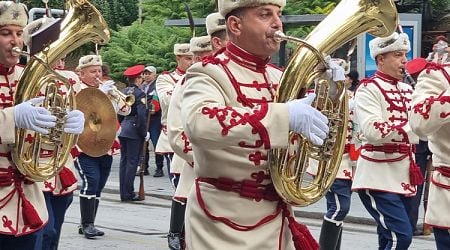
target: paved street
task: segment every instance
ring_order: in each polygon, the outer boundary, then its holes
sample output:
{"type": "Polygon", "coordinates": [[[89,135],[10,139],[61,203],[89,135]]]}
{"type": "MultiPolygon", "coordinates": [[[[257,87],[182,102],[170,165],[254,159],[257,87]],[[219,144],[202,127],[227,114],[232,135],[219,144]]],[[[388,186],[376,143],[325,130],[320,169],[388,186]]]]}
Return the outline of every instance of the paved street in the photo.
{"type": "MultiPolygon", "coordinates": [[[[74,201],[67,213],[61,237],[60,249],[94,249],[98,250],[105,249],[130,249],[163,250],[167,249],[166,238],[170,215],[170,197],[173,191],[167,176],[167,170],[165,170],[166,177],[160,178],[155,178],[151,176],[145,176],[146,201],[131,203],[121,203],[118,193],[118,164],[119,156],[115,156],[111,175],[108,182],[102,199],[96,224],[100,228],[105,231],[106,236],[93,240],[88,240],[77,234],[77,227],[79,223],[79,208],[78,197],[74,197],[74,201]]],[[[376,229],[372,220],[359,201],[357,195],[353,195],[353,201],[351,210],[345,225],[342,245],[342,249],[377,249],[377,242],[376,229]]],[[[314,236],[318,239],[320,231],[321,219],[325,210],[325,202],[322,200],[317,203],[305,208],[295,208],[297,218],[308,225],[314,236]]],[[[422,236],[414,238],[410,249],[421,250],[430,250],[435,249],[433,236],[422,236]]],[[[136,178],[135,186],[137,191],[138,178],[136,178]]]]}

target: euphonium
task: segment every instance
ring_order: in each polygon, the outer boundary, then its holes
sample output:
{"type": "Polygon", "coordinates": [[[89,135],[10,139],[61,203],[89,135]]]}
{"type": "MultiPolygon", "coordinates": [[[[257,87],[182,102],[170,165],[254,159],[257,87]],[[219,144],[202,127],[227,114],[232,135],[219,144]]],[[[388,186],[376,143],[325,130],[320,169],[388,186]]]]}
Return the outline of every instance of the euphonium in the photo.
{"type": "Polygon", "coordinates": [[[275,39],[293,41],[299,44],[282,77],[276,101],[283,102],[302,97],[315,78],[316,98],[312,105],[328,117],[330,130],[329,134],[322,146],[315,146],[311,144],[302,135],[291,132],[289,136],[289,147],[285,149],[275,149],[270,151],[270,172],[274,186],[281,197],[287,202],[293,205],[306,206],[319,200],[332,185],[340,165],[345,145],[348,115],[348,101],[343,81],[332,84],[326,79],[318,79],[323,71],[317,70],[321,64],[326,65],[324,56],[328,55],[361,33],[366,32],[376,36],[389,36],[397,26],[398,14],[393,0],[343,0],[336,7],[304,40],[285,36],[281,31],[275,34],[275,39]],[[318,161],[318,171],[315,177],[307,179],[305,172],[310,160],[318,161]]]}
{"type": "Polygon", "coordinates": [[[15,105],[39,96],[41,89],[46,89],[46,95],[43,106],[47,108],[58,118],[56,127],[51,129],[49,135],[34,133],[34,138],[30,147],[25,142],[29,130],[16,128],[15,137],[16,142],[12,153],[14,161],[19,171],[30,179],[37,181],[46,180],[56,175],[66,162],[72,148],[76,144],[77,136],[63,132],[64,117],[67,110],[76,109],[75,94],[69,82],[63,77],[50,68],[62,57],[87,42],[105,43],[109,41],[110,35],[107,24],[98,10],[86,0],[69,0],[67,4],[68,13],[61,25],[60,37],[42,51],[31,57],[19,80],[15,94],[15,105]],[[41,161],[40,156],[41,148],[53,151],[52,157],[41,161]],[[65,96],[59,94],[59,86],[62,82],[68,91],[65,96]]]}

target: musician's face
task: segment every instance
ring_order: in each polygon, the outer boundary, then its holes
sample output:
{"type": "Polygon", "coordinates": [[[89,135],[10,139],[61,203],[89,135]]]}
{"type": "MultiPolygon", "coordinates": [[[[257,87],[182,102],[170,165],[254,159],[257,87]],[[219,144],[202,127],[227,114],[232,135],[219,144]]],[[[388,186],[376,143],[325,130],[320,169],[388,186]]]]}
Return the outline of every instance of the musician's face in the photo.
{"type": "Polygon", "coordinates": [[[80,79],[85,83],[92,86],[97,87],[100,83],[101,78],[102,80],[102,70],[101,66],[89,66],[80,70],[80,79]]]}
{"type": "Polygon", "coordinates": [[[176,60],[177,60],[178,67],[183,70],[186,71],[190,66],[193,62],[193,56],[185,55],[179,55],[176,60]]]}
{"type": "Polygon", "coordinates": [[[0,64],[8,68],[13,66],[18,63],[19,59],[19,55],[13,55],[12,50],[13,47],[19,47],[21,50],[23,46],[23,41],[22,37],[23,29],[21,26],[13,25],[5,25],[0,27],[0,64]]]}
{"type": "Polygon", "coordinates": [[[280,18],[281,14],[281,10],[279,6],[269,4],[251,8],[244,8],[239,17],[235,16],[230,16],[227,20],[227,24],[230,36],[230,40],[240,47],[252,54],[253,54],[264,59],[270,56],[279,50],[280,44],[273,38],[273,34],[277,31],[282,29],[282,23],[280,18]]]}
{"type": "Polygon", "coordinates": [[[400,50],[398,51],[388,52],[377,56],[378,68],[379,69],[383,72],[397,79],[403,79],[404,75],[403,70],[407,61],[407,54],[406,50],[400,50]]]}

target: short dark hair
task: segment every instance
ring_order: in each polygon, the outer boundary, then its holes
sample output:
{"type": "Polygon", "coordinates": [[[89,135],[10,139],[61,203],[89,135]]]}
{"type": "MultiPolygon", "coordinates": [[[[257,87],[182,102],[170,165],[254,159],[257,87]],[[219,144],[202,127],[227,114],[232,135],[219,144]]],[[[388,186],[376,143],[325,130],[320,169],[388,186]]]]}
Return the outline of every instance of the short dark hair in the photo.
{"type": "Polygon", "coordinates": [[[227,35],[226,29],[222,29],[224,30],[220,30],[215,32],[210,35],[212,37],[216,37],[222,40],[222,41],[225,40],[225,39],[227,35]]]}

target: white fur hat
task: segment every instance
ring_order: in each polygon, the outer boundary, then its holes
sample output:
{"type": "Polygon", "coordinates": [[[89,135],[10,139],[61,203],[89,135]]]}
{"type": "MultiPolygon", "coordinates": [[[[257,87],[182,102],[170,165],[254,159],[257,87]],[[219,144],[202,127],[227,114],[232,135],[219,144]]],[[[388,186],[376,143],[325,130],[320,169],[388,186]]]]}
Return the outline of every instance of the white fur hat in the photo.
{"type": "Polygon", "coordinates": [[[82,69],[91,66],[102,66],[102,60],[101,56],[97,55],[86,55],[88,56],[84,56],[79,59],[78,69],[82,69]]]}
{"type": "Polygon", "coordinates": [[[218,7],[220,14],[225,17],[227,14],[234,10],[238,8],[247,7],[252,7],[259,6],[267,4],[271,4],[279,6],[282,8],[286,5],[286,0],[219,0],[218,3],[218,7]]]}
{"type": "Polygon", "coordinates": [[[393,51],[406,50],[408,53],[411,49],[408,35],[405,33],[397,34],[399,33],[395,32],[394,33],[387,37],[382,37],[384,38],[378,37],[373,39],[369,42],[369,46],[371,58],[375,60],[375,57],[378,55],[393,51]]]}
{"type": "Polygon", "coordinates": [[[199,37],[195,37],[191,38],[190,43],[190,51],[193,53],[198,52],[211,51],[212,49],[210,36],[203,36],[199,37]]]}
{"type": "Polygon", "coordinates": [[[16,3],[13,1],[0,1],[0,26],[9,25],[17,25],[23,27],[27,24],[28,20],[28,11],[26,5],[25,5],[21,3],[16,3]]]}
{"type": "Polygon", "coordinates": [[[210,35],[218,31],[227,29],[226,28],[226,24],[225,19],[220,13],[216,12],[215,13],[209,14],[206,18],[206,27],[208,35],[210,35]]]}
{"type": "Polygon", "coordinates": [[[190,44],[188,43],[185,43],[181,44],[175,44],[174,47],[174,54],[177,55],[183,56],[184,55],[188,55],[192,56],[193,55],[191,51],[190,53],[190,44]]]}

